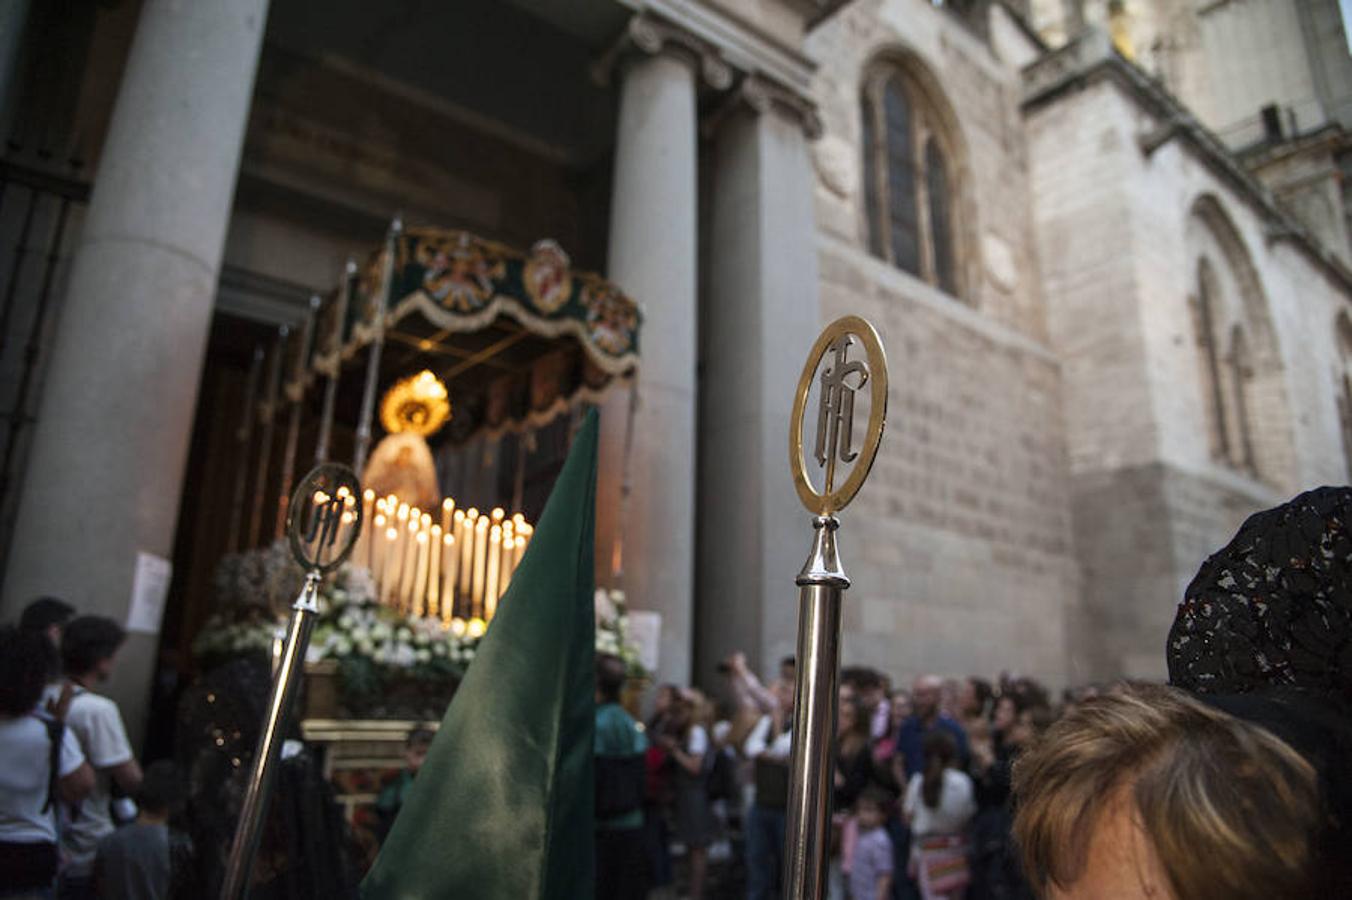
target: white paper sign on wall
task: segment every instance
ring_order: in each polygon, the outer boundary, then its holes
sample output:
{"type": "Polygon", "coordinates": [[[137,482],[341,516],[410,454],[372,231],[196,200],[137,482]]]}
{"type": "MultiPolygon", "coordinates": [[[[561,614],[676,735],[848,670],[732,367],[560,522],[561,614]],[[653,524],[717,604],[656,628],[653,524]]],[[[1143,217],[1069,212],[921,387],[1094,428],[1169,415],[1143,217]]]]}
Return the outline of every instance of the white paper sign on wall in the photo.
{"type": "Polygon", "coordinates": [[[661,629],[661,613],[649,611],[630,611],[628,615],[626,634],[628,641],[637,648],[640,662],[648,672],[656,672],[658,666],[661,629]]]}
{"type": "Polygon", "coordinates": [[[138,551],[126,628],[130,632],[158,634],[161,624],[172,572],[172,565],[169,560],[153,554],[138,551]]]}

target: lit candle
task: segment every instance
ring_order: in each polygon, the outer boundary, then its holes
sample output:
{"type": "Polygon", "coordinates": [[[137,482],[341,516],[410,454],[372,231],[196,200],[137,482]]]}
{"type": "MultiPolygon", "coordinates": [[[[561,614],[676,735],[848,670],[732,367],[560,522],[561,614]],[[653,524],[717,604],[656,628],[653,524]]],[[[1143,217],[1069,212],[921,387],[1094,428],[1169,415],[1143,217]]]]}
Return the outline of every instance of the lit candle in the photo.
{"type": "Polygon", "coordinates": [[[456,613],[456,574],[460,566],[460,554],[456,545],[456,535],[446,534],[441,537],[442,563],[441,609],[441,622],[450,622],[456,613]]]}
{"type": "Polygon", "coordinates": [[[445,579],[445,586],[443,593],[452,605],[452,615],[455,605],[458,601],[457,592],[459,573],[461,569],[460,562],[461,548],[465,542],[465,526],[466,516],[462,510],[456,510],[452,519],[452,548],[443,568],[450,573],[445,579]]]}
{"type": "Polygon", "coordinates": [[[436,617],[440,614],[440,570],[443,553],[443,530],[439,525],[435,525],[430,529],[428,551],[429,559],[426,586],[427,600],[427,616],[436,617]]]}
{"type": "Polygon", "coordinates": [[[520,565],[527,543],[527,539],[523,536],[518,535],[515,539],[513,570],[520,565]]]}
{"type": "Polygon", "coordinates": [[[478,617],[482,615],[483,608],[487,555],[487,540],[489,524],[488,517],[479,517],[475,523],[474,532],[473,567],[471,587],[471,608],[473,617],[478,617]]]}
{"type": "Polygon", "coordinates": [[[455,509],[455,503],[454,499],[450,497],[446,497],[442,503],[442,516],[441,527],[443,532],[447,532],[450,530],[452,515],[455,509]]]}
{"type": "Polygon", "coordinates": [[[467,607],[465,612],[469,614],[472,608],[470,596],[470,591],[473,569],[473,551],[475,526],[478,516],[478,510],[471,507],[466,513],[461,534],[457,539],[460,543],[461,552],[460,567],[459,598],[460,602],[467,607]]]}
{"type": "Polygon", "coordinates": [[[409,607],[411,614],[416,617],[423,617],[425,609],[427,576],[429,563],[428,556],[429,532],[421,530],[416,534],[416,565],[409,607]]]}
{"type": "Polygon", "coordinates": [[[487,554],[487,568],[484,597],[485,603],[484,618],[490,621],[495,613],[499,591],[499,584],[502,536],[500,525],[494,525],[490,527],[487,554]]]}
{"type": "Polygon", "coordinates": [[[416,538],[419,532],[419,520],[416,515],[411,514],[402,539],[403,566],[401,570],[398,591],[398,607],[407,614],[411,610],[412,596],[412,587],[415,579],[417,554],[417,543],[416,538]]]}
{"type": "Polygon", "coordinates": [[[398,552],[398,545],[399,531],[397,527],[391,526],[385,530],[384,557],[380,590],[378,596],[382,603],[389,602],[393,592],[393,587],[397,583],[400,558],[398,552]]]}
{"type": "Polygon", "coordinates": [[[379,588],[382,565],[384,561],[384,553],[385,543],[384,539],[386,520],[383,514],[377,513],[371,525],[371,538],[368,544],[368,567],[371,571],[373,583],[377,586],[377,599],[380,597],[379,588]]]}
{"type": "Polygon", "coordinates": [[[500,595],[505,593],[511,581],[514,571],[515,549],[515,536],[504,529],[504,533],[501,548],[500,595]]]}
{"type": "MultiPolygon", "coordinates": [[[[392,570],[389,586],[389,593],[390,601],[397,605],[399,597],[399,580],[402,576],[406,554],[405,543],[406,528],[410,512],[408,504],[404,503],[399,503],[394,507],[396,511],[391,525],[397,529],[396,543],[391,549],[392,559],[398,563],[392,570]]],[[[387,571],[391,567],[387,561],[387,571]]]]}

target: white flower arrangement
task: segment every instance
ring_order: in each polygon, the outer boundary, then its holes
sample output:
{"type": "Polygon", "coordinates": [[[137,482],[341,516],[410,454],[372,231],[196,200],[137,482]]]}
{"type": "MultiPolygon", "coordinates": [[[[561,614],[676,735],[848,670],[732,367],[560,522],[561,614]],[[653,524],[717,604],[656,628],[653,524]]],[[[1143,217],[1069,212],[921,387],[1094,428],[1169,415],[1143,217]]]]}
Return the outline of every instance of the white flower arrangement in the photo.
{"type": "Polygon", "coordinates": [[[595,647],[597,652],[615,655],[624,660],[631,676],[642,677],[648,674],[640,661],[639,648],[628,640],[628,622],[626,598],[623,590],[598,587],[595,592],[594,603],[596,614],[596,632],[595,647]]]}
{"type": "MultiPolygon", "coordinates": [[[[306,656],[307,663],[328,660],[367,663],[383,670],[402,671],[414,677],[437,679],[460,676],[475,657],[480,639],[448,626],[438,618],[410,616],[377,601],[374,583],[367,569],[345,564],[320,587],[320,614],[306,656]]],[[[286,615],[300,584],[299,568],[289,561],[289,552],[280,544],[224,559],[217,574],[217,594],[225,609],[208,621],[193,646],[199,656],[231,656],[270,649],[274,638],[284,633],[286,615]]],[[[638,660],[638,649],[627,640],[627,608],[623,590],[599,588],[595,591],[596,651],[623,657],[634,675],[646,674],[638,660]]]]}
{"type": "Polygon", "coordinates": [[[340,660],[364,657],[379,666],[405,670],[426,669],[425,675],[445,674],[446,662],[462,667],[473,659],[479,639],[457,633],[438,618],[410,616],[376,601],[374,585],[365,569],[344,564],[332,582],[321,588],[321,618],[315,629],[307,655],[307,661],[340,660]]]}

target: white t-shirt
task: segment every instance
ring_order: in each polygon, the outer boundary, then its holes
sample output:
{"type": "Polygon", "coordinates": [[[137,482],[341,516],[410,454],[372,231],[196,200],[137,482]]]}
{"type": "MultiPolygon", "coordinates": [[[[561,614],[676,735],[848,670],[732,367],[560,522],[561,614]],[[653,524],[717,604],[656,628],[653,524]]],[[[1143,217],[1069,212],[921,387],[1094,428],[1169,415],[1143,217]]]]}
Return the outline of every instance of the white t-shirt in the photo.
{"type": "Polygon", "coordinates": [[[691,726],[686,737],[684,752],[690,755],[702,757],[707,751],[709,747],[709,741],[707,733],[701,725],[696,724],[691,726]]]}
{"type": "MultiPolygon", "coordinates": [[[[23,843],[55,842],[57,834],[55,818],[56,802],[44,813],[49,790],[51,749],[49,733],[43,721],[45,714],[36,711],[30,715],[0,719],[0,841],[23,843]]],[[[68,728],[63,731],[58,770],[59,778],[71,774],[85,761],[75,737],[68,728]]]]}
{"type": "Polygon", "coordinates": [[[749,759],[754,759],[764,754],[777,758],[788,759],[792,745],[792,729],[786,730],[776,735],[772,734],[773,720],[770,715],[765,715],[756,724],[744,742],[743,753],[749,759]]]}
{"type": "Polygon", "coordinates": [[[914,836],[949,835],[961,833],[975,813],[974,788],[971,778],[963,772],[950,768],[944,770],[939,802],[937,808],[930,808],[924,803],[922,795],[923,775],[918,773],[912,776],[908,783],[903,806],[904,811],[911,821],[911,831],[914,836]]]}
{"type": "Polygon", "coordinates": [[[67,731],[74,734],[85,757],[95,769],[97,776],[94,788],[77,810],[68,812],[62,828],[62,846],[68,862],[64,871],[77,877],[91,873],[99,840],[114,830],[109,807],[111,779],[103,770],[133,760],[133,755],[117,705],[108,698],[77,688],[66,717],[67,731]]]}

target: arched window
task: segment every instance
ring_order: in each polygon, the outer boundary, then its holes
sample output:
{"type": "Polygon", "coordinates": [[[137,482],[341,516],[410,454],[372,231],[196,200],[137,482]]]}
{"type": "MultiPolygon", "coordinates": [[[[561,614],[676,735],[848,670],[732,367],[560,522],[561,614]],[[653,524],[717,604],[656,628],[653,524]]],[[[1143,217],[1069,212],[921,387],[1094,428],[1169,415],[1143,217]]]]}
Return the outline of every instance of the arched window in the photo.
{"type": "Polygon", "coordinates": [[[1234,427],[1234,433],[1231,443],[1232,453],[1230,459],[1234,465],[1256,475],[1249,410],[1250,403],[1249,394],[1253,371],[1245,335],[1240,325],[1236,324],[1231,328],[1230,351],[1228,362],[1230,370],[1229,376],[1234,427]]]}
{"type": "Polygon", "coordinates": [[[1218,459],[1228,459],[1230,451],[1222,373],[1216,333],[1216,295],[1215,274],[1208,259],[1204,257],[1198,261],[1198,278],[1195,314],[1196,338],[1201,357],[1206,415],[1212,456],[1218,459]]]}
{"type": "Polygon", "coordinates": [[[862,108],[865,197],[870,251],[875,255],[949,293],[960,293],[953,153],[937,111],[913,76],[897,67],[889,66],[877,70],[865,83],[862,108]]]}
{"type": "Polygon", "coordinates": [[[1250,396],[1254,370],[1244,330],[1239,322],[1226,321],[1226,306],[1212,262],[1205,256],[1198,260],[1194,323],[1199,350],[1206,415],[1212,458],[1229,465],[1257,475],[1250,413],[1252,404],[1250,396]]]}
{"type": "Polygon", "coordinates": [[[1201,195],[1193,204],[1185,224],[1184,239],[1187,257],[1194,262],[1193,323],[1197,341],[1198,399],[1197,426],[1205,424],[1211,459],[1255,479],[1286,489],[1294,486],[1297,478],[1290,406],[1282,360],[1263,288],[1246,246],[1229,215],[1214,195],[1201,195]]]}
{"type": "Polygon", "coordinates": [[[952,294],[957,292],[956,284],[951,223],[949,183],[946,160],[936,140],[932,136],[926,143],[925,163],[927,178],[931,243],[933,252],[935,279],[940,288],[952,294]]]}

